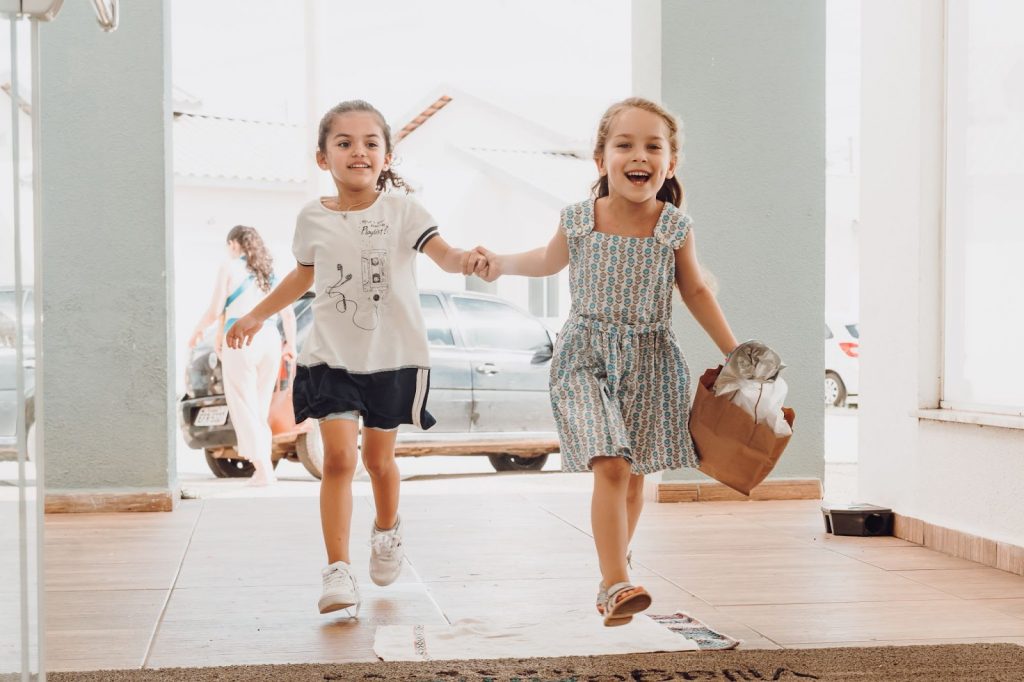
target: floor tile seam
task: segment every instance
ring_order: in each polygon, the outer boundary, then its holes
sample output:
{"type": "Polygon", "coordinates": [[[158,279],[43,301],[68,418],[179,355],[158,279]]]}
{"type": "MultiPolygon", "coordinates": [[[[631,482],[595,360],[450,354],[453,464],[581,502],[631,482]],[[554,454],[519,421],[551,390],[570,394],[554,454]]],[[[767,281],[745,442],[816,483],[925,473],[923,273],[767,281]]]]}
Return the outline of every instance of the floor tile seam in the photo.
{"type": "Polygon", "coordinates": [[[165,617],[169,603],[182,573],[182,569],[200,522],[203,517],[206,507],[205,501],[200,501],[201,505],[197,513],[186,543],[185,547],[177,566],[172,580],[159,611],[156,621],[150,634],[139,669],[145,669],[148,665],[156,640],[165,617]]]}
{"type": "MultiPolygon", "coordinates": [[[[718,607],[699,596],[694,594],[673,580],[664,576],[659,576],[661,579],[676,587],[701,602],[702,602],[715,611],[719,611],[718,607]]],[[[783,646],[781,644],[751,625],[744,622],[740,619],[729,616],[736,620],[742,625],[758,635],[757,636],[779,646],[783,646]]]]}
{"type": "MultiPolygon", "coordinates": [[[[738,624],[754,633],[760,638],[768,641],[777,646],[782,646],[781,644],[748,623],[744,623],[742,620],[735,616],[729,615],[730,619],[734,620],[738,624]]],[[[677,583],[667,578],[662,577],[663,580],[678,588],[698,601],[705,603],[710,608],[725,615],[716,605],[701,597],[699,597],[677,583]]],[[[707,623],[707,620],[701,616],[696,620],[707,623]]],[[[742,638],[736,638],[743,642],[742,638]]]]}
{"type": "MultiPolygon", "coordinates": [[[[565,576],[561,576],[554,578],[540,578],[504,577],[495,578],[491,577],[472,578],[464,577],[453,578],[449,580],[441,579],[431,579],[424,581],[424,584],[436,583],[441,584],[474,583],[495,582],[520,581],[527,580],[576,580],[580,581],[589,580],[595,580],[594,575],[588,574],[589,575],[565,576]]],[[[657,577],[655,576],[644,576],[647,577],[657,577]]]]}
{"type": "MultiPolygon", "coordinates": [[[[901,641],[914,642],[922,640],[931,640],[942,641],[946,643],[954,643],[969,639],[991,638],[998,637],[1024,639],[1024,635],[1017,632],[994,631],[984,634],[973,635],[966,637],[946,637],[942,638],[922,637],[903,637],[885,638],[881,640],[874,640],[838,635],[834,638],[815,640],[802,640],[798,642],[790,642],[777,635],[773,638],[762,634],[763,638],[773,642],[783,648],[798,648],[802,645],[821,644],[847,642],[870,642],[874,641],[897,642],[901,641]]],[[[755,628],[736,616],[730,614],[730,616],[753,631],[758,632],[755,628]]]]}
{"type": "Polygon", "coordinates": [[[48,585],[45,587],[46,593],[80,593],[103,592],[165,592],[167,587],[129,587],[109,588],[104,586],[100,586],[87,588],[72,588],[56,587],[48,585]]]}
{"type": "Polygon", "coordinates": [[[710,603],[716,608],[739,608],[751,606],[773,606],[771,607],[810,605],[827,605],[831,606],[851,604],[862,604],[866,605],[879,604],[897,604],[902,605],[914,603],[929,603],[949,601],[968,601],[963,599],[951,598],[944,595],[931,599],[912,599],[908,600],[894,599],[850,600],[842,600],[824,601],[820,600],[804,601],[787,601],[771,602],[763,601],[710,603]]]}
{"type": "MultiPolygon", "coordinates": [[[[976,599],[979,597],[963,597],[940,587],[934,586],[919,580],[917,580],[910,576],[904,574],[914,572],[912,571],[892,571],[892,573],[898,573],[898,577],[926,587],[948,595],[952,598],[965,601],[972,599],[976,599]]],[[[945,569],[948,570],[972,570],[970,569],[945,569]]]]}
{"type": "Polygon", "coordinates": [[[522,497],[527,501],[535,505],[546,513],[566,525],[576,530],[585,536],[593,539],[592,533],[576,524],[549,507],[542,503],[531,501],[523,495],[522,497]]]}
{"type": "Polygon", "coordinates": [[[919,645],[926,646],[932,643],[937,644],[972,644],[999,643],[997,642],[985,642],[977,641],[991,638],[1006,637],[1017,639],[1024,639],[1019,635],[981,635],[976,637],[942,637],[938,638],[928,637],[912,637],[888,638],[879,640],[867,639],[844,639],[811,641],[791,642],[779,645],[786,649],[793,649],[810,648],[815,649],[842,648],[846,647],[823,647],[818,645],[832,643],[866,643],[883,642],[877,646],[886,647],[894,643],[905,642],[909,645],[919,645]]]}
{"type": "MultiPolygon", "coordinates": [[[[866,560],[858,556],[853,556],[838,551],[838,549],[822,547],[822,549],[830,552],[874,567],[887,572],[931,571],[946,570],[958,571],[973,570],[980,567],[986,567],[983,565],[955,568],[915,568],[911,569],[887,568],[873,564],[866,560]]],[[[913,549],[918,548],[929,549],[922,546],[899,546],[901,547],[881,548],[874,549],[913,549]]],[[[961,561],[970,561],[965,559],[959,559],[961,561]]],[[[950,558],[958,559],[957,557],[950,558]]]]}
{"type": "MultiPolygon", "coordinates": [[[[808,606],[810,605],[829,606],[856,604],[874,605],[881,604],[898,605],[902,607],[913,604],[934,604],[938,602],[963,602],[976,601],[964,599],[949,595],[944,595],[943,597],[931,599],[918,599],[900,600],[888,599],[866,600],[836,601],[801,601],[740,603],[710,604],[716,608],[738,609],[748,607],[808,606]]],[[[992,614],[999,614],[1003,612],[992,610],[992,614]]]]}
{"type": "Polygon", "coordinates": [[[448,624],[451,625],[451,620],[433,594],[429,587],[429,583],[423,580],[422,576],[417,569],[410,555],[406,552],[405,559],[415,579],[414,584],[422,585],[428,599],[435,609],[448,624]]]}

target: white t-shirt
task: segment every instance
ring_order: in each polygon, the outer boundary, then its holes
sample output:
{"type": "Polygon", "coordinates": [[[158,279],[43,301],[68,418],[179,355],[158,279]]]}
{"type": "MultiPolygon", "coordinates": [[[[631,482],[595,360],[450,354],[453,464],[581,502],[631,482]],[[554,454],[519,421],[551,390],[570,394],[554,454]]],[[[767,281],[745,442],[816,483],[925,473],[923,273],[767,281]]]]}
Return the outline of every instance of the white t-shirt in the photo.
{"type": "Polygon", "coordinates": [[[298,215],[292,251],[299,264],[315,266],[315,298],[312,305],[313,324],[297,362],[306,366],[322,364],[356,373],[368,373],[412,367],[429,368],[429,350],[420,305],[415,273],[415,258],[430,238],[438,234],[437,222],[416,200],[404,195],[382,193],[371,206],[363,210],[343,212],[326,208],[319,199],[308,203],[298,215]]]}

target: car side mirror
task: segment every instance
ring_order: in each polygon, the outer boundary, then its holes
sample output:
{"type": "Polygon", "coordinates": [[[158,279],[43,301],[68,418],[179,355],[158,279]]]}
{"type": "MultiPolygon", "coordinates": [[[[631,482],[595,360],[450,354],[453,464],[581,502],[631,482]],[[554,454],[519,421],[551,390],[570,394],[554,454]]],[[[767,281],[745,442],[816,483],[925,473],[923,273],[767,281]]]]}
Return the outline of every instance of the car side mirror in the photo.
{"type": "Polygon", "coordinates": [[[553,345],[550,341],[539,348],[535,353],[531,361],[532,364],[543,364],[551,360],[553,356],[553,345]]]}

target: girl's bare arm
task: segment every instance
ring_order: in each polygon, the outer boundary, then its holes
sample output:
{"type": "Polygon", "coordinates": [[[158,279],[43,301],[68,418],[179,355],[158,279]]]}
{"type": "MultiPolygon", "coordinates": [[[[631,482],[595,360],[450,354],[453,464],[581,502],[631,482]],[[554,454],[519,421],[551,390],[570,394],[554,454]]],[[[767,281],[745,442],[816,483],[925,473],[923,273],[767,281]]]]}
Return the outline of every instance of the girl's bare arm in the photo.
{"type": "Polygon", "coordinates": [[[693,316],[724,355],[728,355],[738,344],[736,339],[713,293],[704,280],[697,257],[694,230],[691,228],[682,247],[675,251],[675,262],[676,282],[683,301],[693,316]]]}
{"type": "Polygon", "coordinates": [[[203,337],[206,329],[218,319],[223,311],[227,295],[227,289],[229,277],[228,264],[223,264],[218,271],[210,304],[208,308],[204,313],[197,324],[193,334],[190,338],[189,346],[194,347],[203,337]]]}
{"type": "Polygon", "coordinates": [[[466,275],[473,274],[483,266],[483,259],[482,255],[473,251],[468,251],[451,246],[441,236],[434,236],[423,246],[423,252],[443,270],[450,273],[460,273],[466,275]]]}
{"type": "Polygon", "coordinates": [[[493,281],[502,275],[519,275],[531,277],[544,277],[554,275],[566,267],[569,261],[569,254],[567,238],[562,230],[558,230],[546,246],[520,253],[499,255],[478,247],[478,251],[487,256],[487,265],[481,277],[487,281],[493,281]]]}
{"type": "MultiPolygon", "coordinates": [[[[232,325],[227,336],[227,343],[230,348],[240,348],[251,343],[253,337],[260,329],[267,318],[291,304],[312,286],[314,279],[314,266],[298,265],[251,311],[232,325]]],[[[285,322],[286,335],[288,332],[288,322],[286,317],[285,322]]],[[[294,319],[291,325],[294,329],[294,319]]]]}
{"type": "Polygon", "coordinates": [[[281,281],[248,315],[255,318],[261,323],[272,315],[278,312],[295,301],[312,286],[314,279],[314,267],[300,264],[296,264],[296,268],[287,275],[281,281]]]}

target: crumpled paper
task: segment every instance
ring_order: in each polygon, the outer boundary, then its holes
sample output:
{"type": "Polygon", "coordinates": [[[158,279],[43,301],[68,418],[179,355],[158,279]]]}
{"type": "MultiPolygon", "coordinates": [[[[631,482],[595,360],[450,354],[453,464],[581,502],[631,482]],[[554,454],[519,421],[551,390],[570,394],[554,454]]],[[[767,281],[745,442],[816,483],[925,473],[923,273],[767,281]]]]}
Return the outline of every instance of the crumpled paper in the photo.
{"type": "Polygon", "coordinates": [[[783,416],[782,407],[788,391],[787,383],[778,375],[785,366],[777,353],[762,342],[751,340],[741,344],[733,351],[714,384],[714,395],[719,396],[731,394],[730,401],[754,417],[756,422],[767,424],[777,436],[790,436],[793,431],[783,416]]]}

